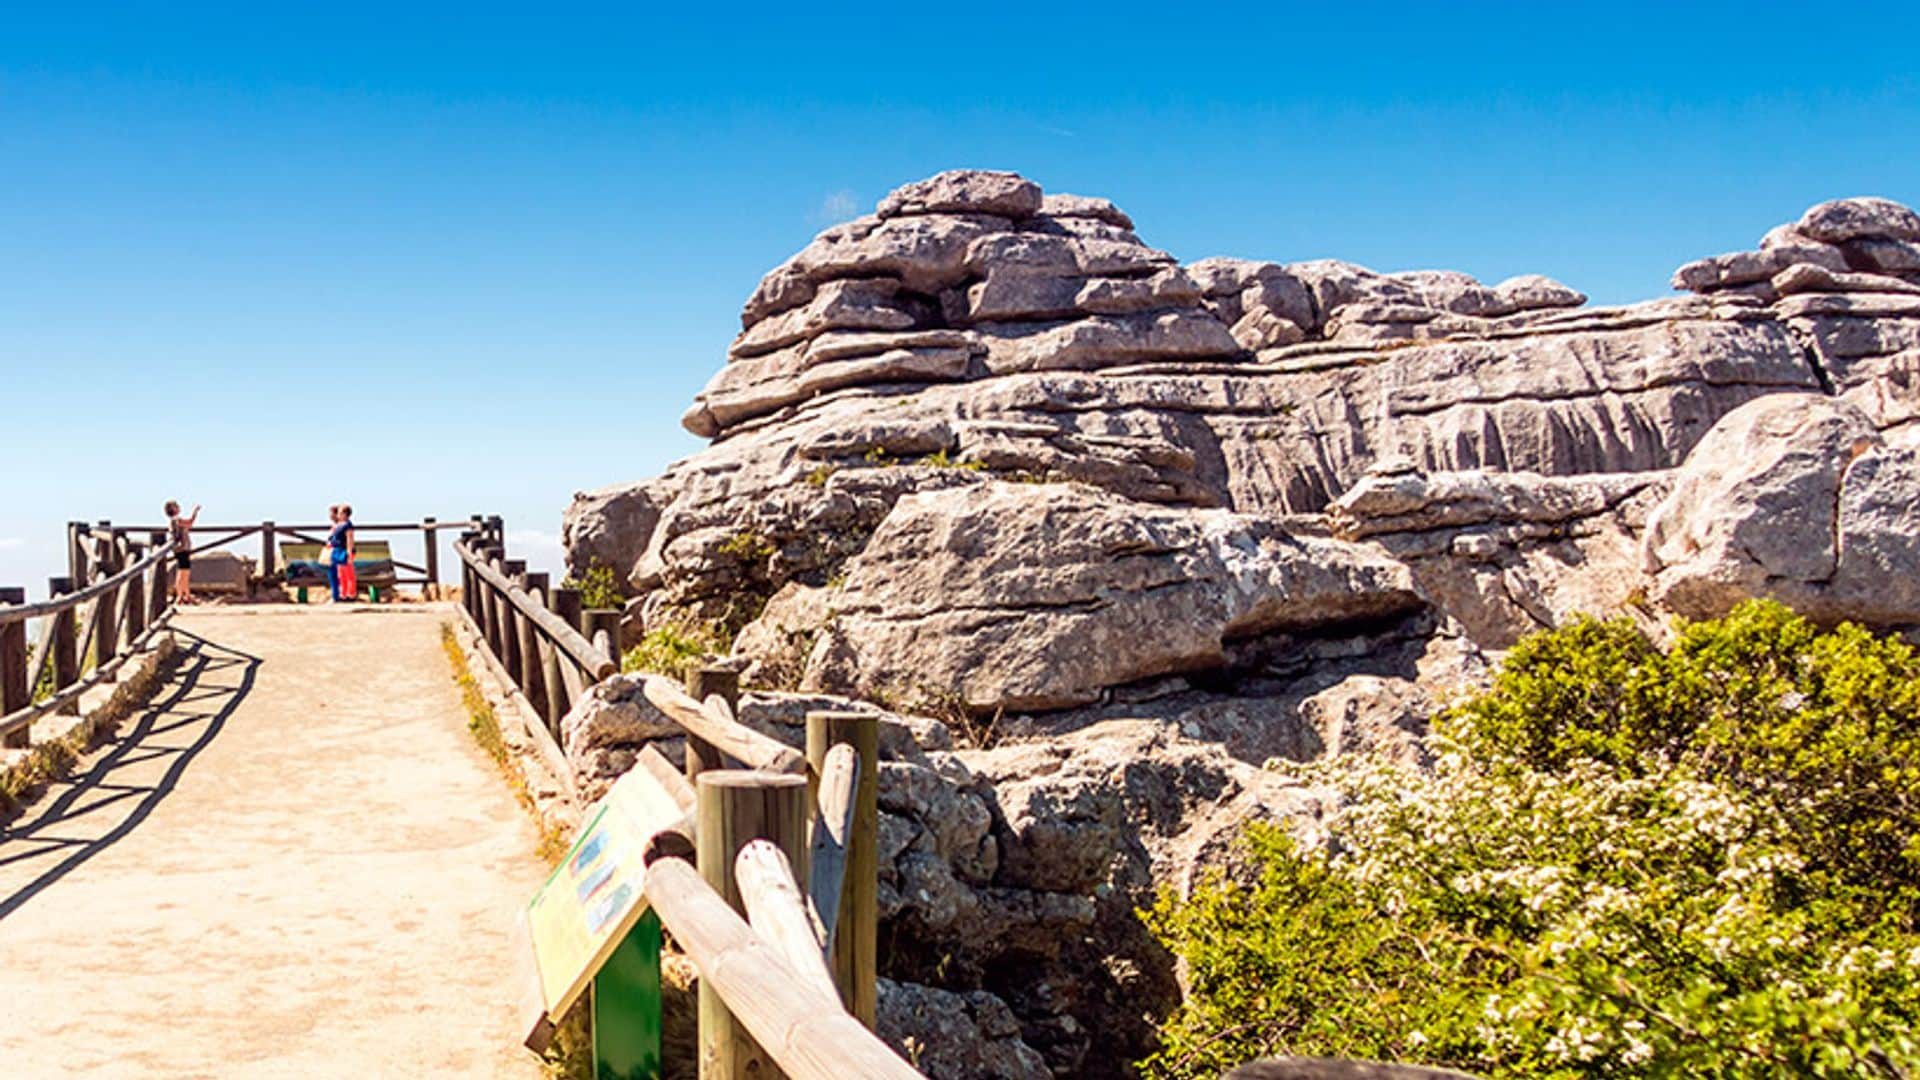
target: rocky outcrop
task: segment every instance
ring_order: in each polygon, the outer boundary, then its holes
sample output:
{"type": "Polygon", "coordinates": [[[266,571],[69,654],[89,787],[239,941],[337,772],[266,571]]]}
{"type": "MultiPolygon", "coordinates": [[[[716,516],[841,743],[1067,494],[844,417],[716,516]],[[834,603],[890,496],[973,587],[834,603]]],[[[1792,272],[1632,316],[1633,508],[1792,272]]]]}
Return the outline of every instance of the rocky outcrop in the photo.
{"type": "Polygon", "coordinates": [[[1421,605],[1402,566],[1339,540],[1292,535],[1261,520],[1221,510],[1182,510],[1143,506],[1082,485],[994,484],[908,496],[897,503],[861,554],[849,561],[805,670],[807,686],[927,706],[949,695],[971,711],[1054,709],[1090,703],[1106,688],[1172,673],[1220,668],[1231,640],[1403,614],[1421,605]]]}
{"type": "Polygon", "coordinates": [[[1822,620],[1854,619],[1882,626],[1920,626],[1920,454],[1913,445],[1893,445],[1880,435],[1869,416],[1843,401],[1812,395],[1780,395],[1751,403],[1722,420],[1678,473],[1671,494],[1654,510],[1646,538],[1648,569],[1656,584],[1656,598],[1676,612],[1693,617],[1718,616],[1749,596],[1769,596],[1822,620]]]}
{"type": "Polygon", "coordinates": [[[1672,486],[1668,472],[1604,473],[1559,477],[1530,473],[1456,472],[1423,473],[1402,462],[1383,462],[1328,509],[1335,535],[1376,543],[1408,566],[1421,592],[1463,625],[1470,638],[1488,649],[1506,648],[1526,633],[1558,625],[1576,613],[1640,611],[1648,588],[1641,574],[1641,540],[1649,510],[1672,486]]]}
{"type": "MultiPolygon", "coordinates": [[[[1768,595],[1822,619],[1919,626],[1920,215],[1882,198],[1837,199],[1767,233],[1755,249],[1690,262],[1673,275],[1681,296],[1595,309],[1573,288],[1534,274],[1487,284],[1453,271],[1378,272],[1345,262],[1207,258],[1185,264],[1141,241],[1132,218],[1104,199],[1049,194],[1013,173],[946,172],[892,193],[872,215],[827,230],[759,283],[725,362],[685,418],[711,446],[652,480],[578,496],[565,524],[571,567],[614,566],[626,579],[634,634],[690,622],[728,633],[750,692],[740,717],[792,743],[808,707],[864,707],[884,712],[882,896],[890,1036],[942,1075],[1121,1075],[1144,1048],[1142,1011],[1174,1000],[1178,978],[1134,918],[1153,891],[1230,860],[1231,837],[1250,818],[1312,826],[1320,796],[1288,779],[1288,763],[1348,752],[1424,761],[1423,730],[1436,709],[1485,684],[1489,654],[1579,613],[1628,614],[1652,632],[1768,595]]],[[[593,693],[562,731],[582,787],[606,783],[648,742],[676,756],[679,744],[621,679],[593,693]]]]}

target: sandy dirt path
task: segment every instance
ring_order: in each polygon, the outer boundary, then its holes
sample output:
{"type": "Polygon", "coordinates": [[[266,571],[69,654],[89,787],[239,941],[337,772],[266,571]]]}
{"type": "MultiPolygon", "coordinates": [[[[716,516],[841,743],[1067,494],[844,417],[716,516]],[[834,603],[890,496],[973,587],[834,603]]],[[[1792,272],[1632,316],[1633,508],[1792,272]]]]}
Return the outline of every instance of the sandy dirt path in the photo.
{"type": "Polygon", "coordinates": [[[484,754],[471,741],[438,635],[444,611],[428,608],[196,609],[175,620],[185,657],[148,710],[137,713],[72,781],[50,790],[0,836],[0,1074],[12,1080],[47,1077],[535,1077],[541,1072],[512,1032],[514,915],[541,878],[533,828],[484,754]]]}

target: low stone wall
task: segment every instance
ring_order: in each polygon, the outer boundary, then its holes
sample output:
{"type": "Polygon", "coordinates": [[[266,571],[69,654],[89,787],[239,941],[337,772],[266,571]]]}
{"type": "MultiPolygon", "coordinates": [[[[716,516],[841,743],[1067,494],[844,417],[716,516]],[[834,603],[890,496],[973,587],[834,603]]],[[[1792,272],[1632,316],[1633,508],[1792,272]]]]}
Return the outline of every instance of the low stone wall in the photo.
{"type": "Polygon", "coordinates": [[[68,775],[82,758],[102,742],[129,716],[149,702],[174,667],[179,652],[174,636],[169,632],[157,634],[142,651],[129,658],[118,673],[116,681],[93,688],[81,696],[76,714],[49,713],[34,723],[32,747],[0,752],[0,821],[13,816],[39,796],[50,782],[68,775]]]}

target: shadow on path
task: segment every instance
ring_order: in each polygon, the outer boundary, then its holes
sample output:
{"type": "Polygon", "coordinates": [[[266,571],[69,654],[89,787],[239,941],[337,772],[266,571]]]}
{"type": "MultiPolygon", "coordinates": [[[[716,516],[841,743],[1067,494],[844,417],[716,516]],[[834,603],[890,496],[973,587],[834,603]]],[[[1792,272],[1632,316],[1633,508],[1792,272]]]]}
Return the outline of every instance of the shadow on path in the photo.
{"type": "Polygon", "coordinates": [[[0,886],[0,920],[5,918],[58,880],[132,832],[175,787],[191,761],[210,744],[253,687],[262,659],[176,628],[174,632],[180,655],[167,681],[131,727],[123,727],[106,752],[81,773],[50,785],[48,795],[0,833],[0,880],[15,880],[20,869],[30,873],[44,863],[45,869],[18,886],[0,886]],[[190,735],[192,740],[181,746],[178,739],[190,735]]]}

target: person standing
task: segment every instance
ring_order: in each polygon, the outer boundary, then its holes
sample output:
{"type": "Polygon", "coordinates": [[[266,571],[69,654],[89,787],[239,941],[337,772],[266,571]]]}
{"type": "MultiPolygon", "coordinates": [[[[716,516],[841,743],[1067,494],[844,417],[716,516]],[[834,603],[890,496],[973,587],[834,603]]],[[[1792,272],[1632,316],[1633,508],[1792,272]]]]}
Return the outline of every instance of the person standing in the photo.
{"type": "Polygon", "coordinates": [[[357,599],[358,589],[356,563],[355,529],[352,520],[352,507],[348,504],[340,504],[340,521],[344,529],[344,556],[340,563],[340,587],[343,597],[348,600],[357,599]]]}
{"type": "Polygon", "coordinates": [[[174,582],[174,601],[179,604],[191,604],[190,579],[192,545],[191,534],[201,508],[197,503],[191,514],[183,517],[180,513],[180,504],[173,499],[165,503],[164,510],[168,517],[170,538],[176,570],[174,582]]]}
{"type": "Polygon", "coordinates": [[[346,503],[330,507],[329,513],[332,526],[328,539],[327,572],[332,599],[337,602],[350,598],[358,592],[353,570],[353,531],[350,519],[351,509],[346,503]]]}

